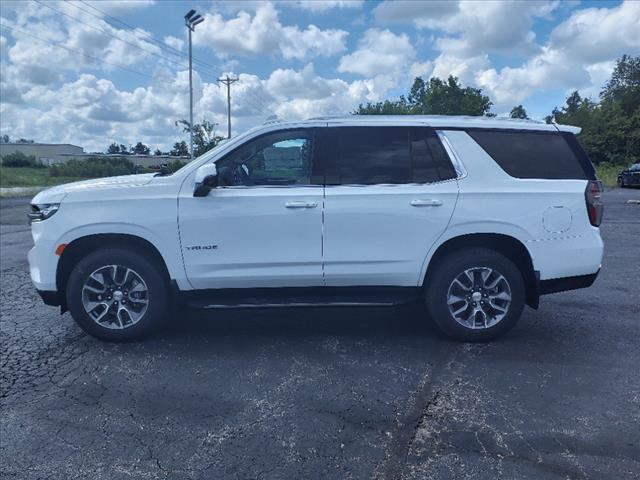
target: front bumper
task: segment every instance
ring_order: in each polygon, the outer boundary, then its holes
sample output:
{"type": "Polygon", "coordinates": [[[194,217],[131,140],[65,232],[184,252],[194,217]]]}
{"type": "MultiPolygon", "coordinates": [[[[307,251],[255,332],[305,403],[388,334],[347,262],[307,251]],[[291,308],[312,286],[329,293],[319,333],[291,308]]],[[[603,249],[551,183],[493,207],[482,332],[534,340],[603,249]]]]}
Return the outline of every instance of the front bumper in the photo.
{"type": "Polygon", "coordinates": [[[640,175],[635,175],[631,176],[628,176],[624,177],[624,184],[627,186],[639,187],[640,185],[640,175]]]}
{"type": "Polygon", "coordinates": [[[34,247],[29,251],[27,256],[29,267],[31,280],[38,291],[57,291],[56,278],[57,264],[59,257],[53,253],[55,248],[52,243],[40,241],[36,243],[34,247]]]}

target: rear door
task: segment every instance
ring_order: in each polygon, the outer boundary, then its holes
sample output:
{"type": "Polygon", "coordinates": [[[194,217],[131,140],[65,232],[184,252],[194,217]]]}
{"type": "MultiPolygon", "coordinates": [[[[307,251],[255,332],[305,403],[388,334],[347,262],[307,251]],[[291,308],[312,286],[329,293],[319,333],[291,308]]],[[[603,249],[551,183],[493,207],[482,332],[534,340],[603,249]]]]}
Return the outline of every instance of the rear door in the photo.
{"type": "Polygon", "coordinates": [[[415,286],[419,284],[423,261],[432,245],[445,230],[452,215],[458,195],[456,173],[435,131],[425,127],[329,127],[320,130],[318,154],[323,163],[326,183],[323,234],[323,272],[326,286],[378,285],[415,286]]]}

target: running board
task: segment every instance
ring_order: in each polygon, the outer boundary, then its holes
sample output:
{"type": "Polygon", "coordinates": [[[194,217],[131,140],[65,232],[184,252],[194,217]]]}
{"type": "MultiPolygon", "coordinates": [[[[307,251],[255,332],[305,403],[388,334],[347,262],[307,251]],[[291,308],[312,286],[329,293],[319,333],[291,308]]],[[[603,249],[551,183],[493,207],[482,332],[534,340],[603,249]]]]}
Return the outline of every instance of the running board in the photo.
{"type": "Polygon", "coordinates": [[[182,301],[188,308],[205,309],[236,309],[269,308],[336,307],[389,306],[395,306],[413,302],[419,299],[421,289],[408,287],[311,287],[307,288],[292,288],[280,289],[272,288],[250,289],[227,289],[186,292],[181,293],[182,301]]]}

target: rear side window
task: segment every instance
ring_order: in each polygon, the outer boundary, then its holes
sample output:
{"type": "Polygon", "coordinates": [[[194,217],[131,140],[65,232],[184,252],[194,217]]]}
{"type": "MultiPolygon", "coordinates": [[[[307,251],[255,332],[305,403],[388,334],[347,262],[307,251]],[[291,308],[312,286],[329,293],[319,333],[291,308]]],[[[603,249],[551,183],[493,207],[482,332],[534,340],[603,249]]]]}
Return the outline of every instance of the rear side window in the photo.
{"type": "Polygon", "coordinates": [[[576,141],[570,142],[560,133],[484,130],[472,130],[467,132],[498,164],[509,175],[517,178],[530,179],[592,179],[593,173],[593,168],[586,156],[576,141]]]}
{"type": "Polygon", "coordinates": [[[319,159],[324,165],[327,184],[358,184],[362,185],[383,184],[429,183],[454,178],[455,171],[435,132],[430,128],[410,127],[330,127],[325,129],[319,129],[320,151],[319,159]]]}
{"type": "Polygon", "coordinates": [[[337,165],[334,165],[338,178],[338,184],[395,184],[411,182],[411,163],[409,149],[407,128],[399,127],[382,128],[378,127],[337,127],[339,152],[337,165]]]}
{"type": "Polygon", "coordinates": [[[453,166],[434,130],[427,128],[413,127],[411,131],[410,143],[412,164],[413,178],[413,183],[430,183],[455,178],[456,174],[453,166]]]}

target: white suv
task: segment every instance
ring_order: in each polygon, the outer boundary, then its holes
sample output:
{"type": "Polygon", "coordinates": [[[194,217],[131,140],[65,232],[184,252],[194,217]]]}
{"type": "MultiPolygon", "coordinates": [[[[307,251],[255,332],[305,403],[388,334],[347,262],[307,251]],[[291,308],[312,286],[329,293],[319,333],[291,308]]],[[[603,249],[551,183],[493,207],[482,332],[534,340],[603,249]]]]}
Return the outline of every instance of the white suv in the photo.
{"type": "Polygon", "coordinates": [[[430,316],[445,334],[464,341],[487,340],[505,332],[515,325],[525,304],[536,308],[541,294],[590,286],[600,269],[603,245],[598,227],[602,218],[601,183],[596,180],[594,169],[574,137],[579,128],[525,121],[464,117],[414,116],[352,116],[343,118],[322,118],[293,123],[270,122],[224,143],[171,175],[143,174],[72,183],[43,191],[33,199],[30,217],[35,245],[28,255],[32,280],[45,302],[68,310],[85,331],[106,341],[139,338],[159,326],[172,305],[208,308],[322,305],[393,304],[423,298],[430,316]]]}

